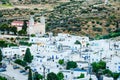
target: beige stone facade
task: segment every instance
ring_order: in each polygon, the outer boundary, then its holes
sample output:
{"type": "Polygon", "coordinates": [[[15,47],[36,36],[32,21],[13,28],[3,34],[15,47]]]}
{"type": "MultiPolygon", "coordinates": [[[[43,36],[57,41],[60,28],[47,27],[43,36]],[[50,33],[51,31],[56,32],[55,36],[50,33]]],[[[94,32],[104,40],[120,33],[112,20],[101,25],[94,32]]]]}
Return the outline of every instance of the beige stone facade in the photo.
{"type": "Polygon", "coordinates": [[[28,35],[34,34],[39,35],[44,35],[45,33],[45,18],[43,17],[42,16],[40,21],[42,22],[37,22],[35,23],[33,18],[32,15],[29,21],[29,25],[27,31],[28,35]]]}

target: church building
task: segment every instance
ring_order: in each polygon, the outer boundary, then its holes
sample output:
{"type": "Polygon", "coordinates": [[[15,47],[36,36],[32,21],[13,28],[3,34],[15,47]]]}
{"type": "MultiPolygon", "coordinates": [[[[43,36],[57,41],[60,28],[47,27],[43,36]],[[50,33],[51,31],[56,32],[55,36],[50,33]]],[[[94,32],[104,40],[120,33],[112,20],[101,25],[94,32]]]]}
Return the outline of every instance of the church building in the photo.
{"type": "Polygon", "coordinates": [[[38,35],[44,35],[45,33],[45,18],[43,16],[40,18],[40,22],[34,22],[34,19],[32,15],[30,17],[29,24],[27,30],[27,34],[29,35],[33,34],[38,35]]]}

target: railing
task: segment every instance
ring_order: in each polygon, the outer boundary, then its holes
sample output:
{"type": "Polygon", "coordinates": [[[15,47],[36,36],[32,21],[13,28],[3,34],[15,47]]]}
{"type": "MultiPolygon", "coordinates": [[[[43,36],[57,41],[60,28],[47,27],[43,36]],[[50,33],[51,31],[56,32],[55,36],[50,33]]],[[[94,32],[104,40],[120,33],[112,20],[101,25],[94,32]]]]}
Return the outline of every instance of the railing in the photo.
{"type": "Polygon", "coordinates": [[[0,76],[7,78],[7,80],[15,80],[14,77],[11,77],[7,75],[0,73],[0,76]]]}

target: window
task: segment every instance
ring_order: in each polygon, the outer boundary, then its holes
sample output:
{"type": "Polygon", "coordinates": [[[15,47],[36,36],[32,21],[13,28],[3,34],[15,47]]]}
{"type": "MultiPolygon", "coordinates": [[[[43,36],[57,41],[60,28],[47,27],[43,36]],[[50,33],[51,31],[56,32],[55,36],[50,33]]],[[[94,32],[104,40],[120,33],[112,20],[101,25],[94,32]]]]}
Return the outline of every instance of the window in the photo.
{"type": "Polygon", "coordinates": [[[117,65],[117,63],[114,64],[117,65]]]}
{"type": "Polygon", "coordinates": [[[7,54],[7,52],[4,53],[7,54]]]}
{"type": "Polygon", "coordinates": [[[67,79],[67,74],[66,77],[67,79]]]}
{"type": "Polygon", "coordinates": [[[24,50],[21,51],[24,52],[24,50]]]}
{"type": "Polygon", "coordinates": [[[108,65],[107,68],[108,69],[109,69],[108,65]]]}

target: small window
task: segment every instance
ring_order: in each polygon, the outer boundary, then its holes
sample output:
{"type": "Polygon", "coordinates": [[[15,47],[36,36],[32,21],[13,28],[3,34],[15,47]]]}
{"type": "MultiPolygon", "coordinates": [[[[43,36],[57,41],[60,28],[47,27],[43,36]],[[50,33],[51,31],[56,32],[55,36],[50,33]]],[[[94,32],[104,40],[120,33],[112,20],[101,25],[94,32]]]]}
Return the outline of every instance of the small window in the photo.
{"type": "Polygon", "coordinates": [[[67,74],[66,77],[67,79],[67,74]]]}
{"type": "Polygon", "coordinates": [[[98,61],[98,59],[95,60],[98,61]]]}
{"type": "Polygon", "coordinates": [[[107,68],[108,69],[109,69],[108,65],[107,68]]]}
{"type": "Polygon", "coordinates": [[[117,63],[114,64],[117,65],[117,63]]]}
{"type": "Polygon", "coordinates": [[[21,51],[24,52],[24,50],[21,51]]]}

